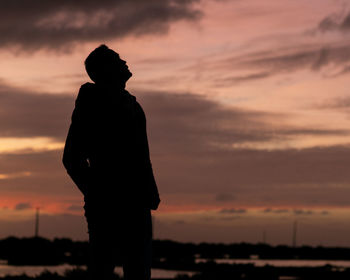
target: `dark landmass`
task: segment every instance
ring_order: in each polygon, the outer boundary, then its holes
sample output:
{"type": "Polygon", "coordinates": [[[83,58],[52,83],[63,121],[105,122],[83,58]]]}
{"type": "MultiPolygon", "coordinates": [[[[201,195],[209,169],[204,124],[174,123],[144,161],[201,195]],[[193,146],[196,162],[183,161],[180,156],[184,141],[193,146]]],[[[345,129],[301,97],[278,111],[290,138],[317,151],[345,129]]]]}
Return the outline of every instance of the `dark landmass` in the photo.
{"type": "MultiPolygon", "coordinates": [[[[327,265],[320,267],[276,267],[267,265],[263,267],[258,267],[253,264],[216,264],[213,259],[228,258],[248,259],[252,256],[257,256],[261,259],[339,260],[350,260],[350,248],[336,248],[303,246],[294,248],[286,246],[272,246],[265,244],[249,244],[245,243],[233,244],[214,244],[204,243],[198,244],[177,242],[166,240],[153,240],[153,268],[157,268],[195,272],[194,276],[179,275],[176,279],[189,280],[224,280],[228,279],[265,280],[291,279],[308,280],[319,279],[346,280],[350,279],[350,268],[344,268],[327,265]],[[195,262],[200,258],[208,261],[202,262],[195,262]]],[[[30,277],[25,275],[0,277],[0,280],[55,280],[86,279],[86,270],[78,269],[79,265],[86,265],[88,256],[88,242],[75,241],[65,238],[57,238],[53,240],[42,238],[22,238],[10,237],[0,241],[0,259],[7,260],[9,265],[46,265],[71,264],[78,268],[68,271],[63,275],[47,272],[35,277],[30,277]]],[[[115,275],[115,280],[121,279],[119,275],[115,275]]]]}
{"type": "MultiPolygon", "coordinates": [[[[350,260],[350,248],[332,247],[319,247],[303,246],[299,247],[279,246],[273,246],[266,244],[253,244],[243,243],[235,244],[203,243],[197,244],[176,242],[168,240],[153,240],[153,267],[159,268],[185,270],[195,270],[198,264],[194,261],[199,258],[209,260],[224,258],[238,259],[248,259],[252,256],[258,256],[259,259],[289,259],[312,260],[350,260]]],[[[73,265],[86,265],[88,256],[88,243],[85,241],[73,241],[67,238],[56,238],[52,240],[39,237],[35,238],[25,238],[10,237],[0,240],[0,259],[7,260],[9,265],[56,265],[65,263],[73,265]]]]}
{"type": "MultiPolygon", "coordinates": [[[[299,268],[293,267],[274,267],[270,266],[260,267],[256,267],[253,265],[226,265],[210,263],[200,265],[203,270],[192,276],[180,275],[171,279],[184,280],[263,280],[279,280],[283,279],[298,280],[330,280],[346,280],[350,279],[350,269],[339,269],[329,266],[325,266],[316,268],[304,267],[299,268]]],[[[64,275],[60,275],[56,273],[44,272],[38,276],[34,277],[30,277],[26,275],[0,277],[0,280],[87,280],[87,270],[76,269],[66,271],[64,275]]],[[[123,278],[115,273],[114,280],[122,279],[123,278]]],[[[158,280],[171,280],[169,279],[163,279],[155,278],[158,280]]]]}

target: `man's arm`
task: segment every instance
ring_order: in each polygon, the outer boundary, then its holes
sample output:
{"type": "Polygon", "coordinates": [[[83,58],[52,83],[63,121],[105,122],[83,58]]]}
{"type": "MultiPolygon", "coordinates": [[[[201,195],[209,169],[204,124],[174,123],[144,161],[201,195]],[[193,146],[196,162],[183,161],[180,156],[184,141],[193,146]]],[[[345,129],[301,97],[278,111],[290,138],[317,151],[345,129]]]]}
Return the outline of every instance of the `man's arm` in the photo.
{"type": "Polygon", "coordinates": [[[141,118],[141,129],[140,134],[141,132],[140,139],[142,144],[141,147],[141,152],[144,165],[144,169],[146,180],[146,184],[148,195],[149,200],[150,198],[150,209],[155,210],[159,207],[160,199],[158,189],[154,176],[153,170],[150,158],[149,147],[147,135],[146,122],[146,118],[142,108],[138,103],[139,114],[141,118]]]}
{"type": "Polygon", "coordinates": [[[86,108],[86,104],[83,103],[84,87],[83,85],[80,89],[75,105],[75,108],[72,115],[72,121],[68,133],[64,149],[63,158],[63,164],[71,178],[83,194],[86,195],[88,190],[89,176],[89,167],[88,158],[86,152],[86,108]]]}

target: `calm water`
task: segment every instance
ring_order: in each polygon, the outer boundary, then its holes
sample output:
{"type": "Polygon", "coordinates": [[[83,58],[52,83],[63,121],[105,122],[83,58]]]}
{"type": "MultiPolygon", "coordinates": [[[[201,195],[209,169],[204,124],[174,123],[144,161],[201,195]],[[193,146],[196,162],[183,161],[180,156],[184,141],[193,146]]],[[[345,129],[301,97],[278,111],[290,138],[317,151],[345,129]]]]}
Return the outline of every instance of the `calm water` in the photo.
{"type": "MultiPolygon", "coordinates": [[[[344,268],[350,267],[350,261],[334,260],[262,260],[256,259],[258,260],[246,259],[214,259],[215,263],[238,264],[253,264],[260,267],[262,266],[269,265],[279,267],[317,267],[321,266],[330,265],[340,267],[346,267],[344,268]]],[[[208,261],[205,259],[197,259],[196,263],[208,261]]]]}
{"type": "MultiPolygon", "coordinates": [[[[50,272],[56,272],[59,274],[63,275],[66,270],[70,270],[76,268],[76,266],[69,265],[67,264],[55,266],[10,266],[6,264],[0,264],[0,277],[7,275],[20,275],[24,273],[30,276],[36,276],[40,274],[46,270],[50,272]]],[[[172,270],[156,269],[152,269],[152,278],[175,278],[176,275],[181,274],[186,274],[190,276],[194,274],[193,272],[176,271],[172,270]]],[[[116,267],[115,272],[122,276],[122,267],[116,267]]],[[[86,269],[85,265],[78,268],[86,269]]]]}
{"type": "MultiPolygon", "coordinates": [[[[326,260],[266,260],[234,259],[217,259],[213,260],[217,263],[238,264],[253,264],[260,267],[263,266],[268,265],[280,267],[316,267],[323,266],[328,264],[333,266],[346,268],[350,266],[350,261],[326,260]]],[[[30,276],[35,276],[40,274],[46,270],[50,272],[56,272],[59,274],[63,275],[66,270],[70,270],[78,267],[70,265],[67,264],[55,266],[12,266],[8,265],[4,262],[0,262],[0,277],[7,275],[19,275],[24,273],[30,276]]],[[[185,274],[190,276],[194,274],[194,272],[158,269],[152,269],[152,278],[175,278],[176,275],[181,274],[185,274]]],[[[116,267],[115,272],[122,276],[122,267],[116,267]]],[[[205,259],[197,259],[196,262],[203,262],[208,261],[205,259]]],[[[85,265],[78,268],[86,269],[85,265]]]]}

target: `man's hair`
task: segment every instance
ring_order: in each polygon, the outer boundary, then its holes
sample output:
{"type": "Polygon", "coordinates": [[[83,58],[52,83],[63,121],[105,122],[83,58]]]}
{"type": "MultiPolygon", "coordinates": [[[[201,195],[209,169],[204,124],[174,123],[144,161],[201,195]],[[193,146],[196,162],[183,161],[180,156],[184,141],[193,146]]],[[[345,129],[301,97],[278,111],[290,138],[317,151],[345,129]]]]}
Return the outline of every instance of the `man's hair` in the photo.
{"type": "Polygon", "coordinates": [[[94,50],[89,54],[85,61],[85,68],[87,73],[91,79],[95,82],[101,80],[102,80],[107,77],[111,69],[113,60],[120,57],[117,53],[110,49],[104,44],[102,44],[94,50]]]}

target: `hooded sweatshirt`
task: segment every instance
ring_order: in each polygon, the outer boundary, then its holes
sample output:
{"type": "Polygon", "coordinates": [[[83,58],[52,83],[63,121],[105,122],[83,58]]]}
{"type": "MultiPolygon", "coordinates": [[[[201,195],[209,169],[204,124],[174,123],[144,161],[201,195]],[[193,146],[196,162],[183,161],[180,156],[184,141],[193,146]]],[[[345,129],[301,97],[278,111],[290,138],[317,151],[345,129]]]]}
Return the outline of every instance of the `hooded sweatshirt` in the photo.
{"type": "Polygon", "coordinates": [[[117,89],[90,83],[87,83],[81,86],[75,105],[63,155],[63,163],[68,173],[77,186],[84,195],[86,217],[92,212],[101,211],[111,213],[125,209],[157,209],[160,201],[157,187],[154,177],[149,152],[146,129],[146,119],[142,108],[134,96],[129,93],[124,89],[117,89]]]}

